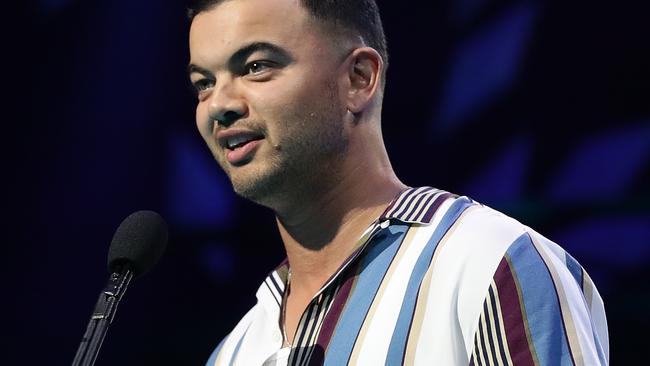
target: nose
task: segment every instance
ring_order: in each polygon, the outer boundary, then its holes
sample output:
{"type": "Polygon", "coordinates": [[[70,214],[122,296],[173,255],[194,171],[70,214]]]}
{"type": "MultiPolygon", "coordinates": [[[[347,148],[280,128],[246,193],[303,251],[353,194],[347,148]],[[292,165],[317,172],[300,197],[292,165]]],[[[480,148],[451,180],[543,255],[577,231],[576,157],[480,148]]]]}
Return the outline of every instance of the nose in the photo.
{"type": "Polygon", "coordinates": [[[227,127],[231,125],[239,119],[247,115],[248,111],[247,103],[239,91],[236,85],[231,81],[222,80],[221,84],[215,86],[215,90],[213,90],[208,107],[209,117],[222,126],[227,127]]]}

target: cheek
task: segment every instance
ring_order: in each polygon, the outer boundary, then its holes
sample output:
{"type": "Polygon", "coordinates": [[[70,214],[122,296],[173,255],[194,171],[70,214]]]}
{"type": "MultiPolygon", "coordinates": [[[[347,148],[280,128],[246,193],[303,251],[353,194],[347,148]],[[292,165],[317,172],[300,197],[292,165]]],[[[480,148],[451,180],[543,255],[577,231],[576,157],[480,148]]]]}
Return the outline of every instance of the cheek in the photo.
{"type": "Polygon", "coordinates": [[[252,108],[264,119],[270,119],[278,122],[282,122],[282,117],[298,117],[302,115],[309,115],[315,107],[327,101],[325,94],[325,86],[311,80],[306,80],[306,78],[291,78],[291,80],[282,80],[282,82],[272,83],[268,83],[268,88],[258,89],[251,93],[250,100],[252,108]]]}
{"type": "Polygon", "coordinates": [[[206,106],[200,102],[196,108],[196,113],[195,115],[197,128],[202,137],[207,140],[211,137],[212,133],[212,123],[209,117],[206,106]]]}

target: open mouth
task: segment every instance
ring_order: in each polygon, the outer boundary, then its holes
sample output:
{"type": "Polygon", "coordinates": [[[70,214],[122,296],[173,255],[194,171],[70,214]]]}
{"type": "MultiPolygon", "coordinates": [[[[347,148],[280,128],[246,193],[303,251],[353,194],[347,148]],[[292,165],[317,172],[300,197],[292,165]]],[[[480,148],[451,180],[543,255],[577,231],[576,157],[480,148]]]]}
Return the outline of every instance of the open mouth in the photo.
{"type": "Polygon", "coordinates": [[[239,136],[234,136],[227,139],[226,144],[226,148],[232,151],[236,150],[243,147],[251,142],[256,141],[263,139],[263,136],[241,135],[237,135],[239,136]]]}
{"type": "Polygon", "coordinates": [[[229,163],[235,166],[241,166],[246,164],[252,160],[254,156],[258,146],[264,138],[264,135],[258,133],[248,132],[232,132],[223,134],[226,136],[222,136],[220,142],[226,152],[226,158],[229,163]]]}

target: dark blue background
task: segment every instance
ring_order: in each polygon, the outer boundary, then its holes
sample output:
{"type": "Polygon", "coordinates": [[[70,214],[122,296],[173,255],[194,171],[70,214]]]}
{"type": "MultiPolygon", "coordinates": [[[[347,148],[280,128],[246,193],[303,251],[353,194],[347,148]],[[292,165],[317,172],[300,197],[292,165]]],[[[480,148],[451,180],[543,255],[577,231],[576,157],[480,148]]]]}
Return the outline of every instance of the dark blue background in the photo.
{"type": "MultiPolygon", "coordinates": [[[[3,164],[4,219],[3,348],[0,364],[70,364],[98,293],[106,281],[105,257],[113,232],[125,215],[140,209],[158,210],[169,222],[172,240],[166,256],[153,272],[134,283],[124,299],[101,353],[98,365],[202,365],[213,348],[254,301],[254,292],[266,273],[284,257],[271,212],[235,197],[194,127],[194,99],[186,77],[188,24],[182,1],[102,1],[42,0],[23,4],[21,9],[5,12],[3,164]]],[[[605,300],[608,313],[612,364],[636,364],[646,347],[650,288],[650,49],[647,9],[641,2],[622,1],[606,5],[543,0],[444,0],[408,2],[380,1],[391,53],[383,122],[387,147],[398,175],[410,186],[429,185],[466,195],[515,217],[567,248],[589,271],[605,300]]]]}

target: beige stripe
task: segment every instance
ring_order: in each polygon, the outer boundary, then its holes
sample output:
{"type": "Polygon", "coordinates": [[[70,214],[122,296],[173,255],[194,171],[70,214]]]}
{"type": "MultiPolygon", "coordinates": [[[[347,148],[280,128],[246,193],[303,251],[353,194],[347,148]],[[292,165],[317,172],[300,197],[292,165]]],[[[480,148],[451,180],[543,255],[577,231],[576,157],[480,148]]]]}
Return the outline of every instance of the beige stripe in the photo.
{"type": "Polygon", "coordinates": [[[576,366],[584,365],[585,364],[577,334],[576,328],[572,318],[569,305],[563,285],[558,273],[547,253],[535,238],[531,237],[533,243],[548,268],[557,292],[560,303],[560,309],[572,355],[576,366]]]}
{"type": "Polygon", "coordinates": [[[363,344],[367,335],[369,324],[368,320],[373,320],[378,304],[382,298],[387,287],[398,265],[397,265],[402,259],[410,246],[413,242],[413,238],[417,232],[417,227],[409,227],[399,248],[383,279],[364,320],[358,336],[355,341],[348,365],[357,365],[360,349],[359,345],[363,344]]]}
{"type": "MultiPolygon", "coordinates": [[[[433,204],[439,199],[442,194],[448,193],[443,191],[436,190],[430,193],[434,195],[434,196],[426,205],[419,216],[413,219],[414,221],[421,222],[427,214],[433,204]]],[[[422,200],[425,202],[430,197],[428,197],[422,200]]],[[[450,196],[448,199],[451,198],[450,196]]]]}
{"type": "Polygon", "coordinates": [[[419,187],[415,189],[413,188],[409,189],[403,192],[393,206],[391,210],[387,213],[386,217],[392,217],[397,211],[401,209],[401,207],[407,196],[409,197],[416,196],[420,193],[426,189],[431,188],[429,187],[419,187]]]}
{"type": "Polygon", "coordinates": [[[498,291],[496,284],[493,280],[491,285],[493,289],[495,300],[499,321],[499,331],[502,336],[504,351],[506,355],[508,366],[514,365],[510,355],[509,347],[507,341],[507,335],[505,331],[505,327],[503,321],[503,315],[501,311],[500,301],[498,291]]]}
{"type": "MultiPolygon", "coordinates": [[[[476,364],[477,362],[478,364],[478,357],[476,351],[476,347],[473,347],[472,357],[475,361],[475,366],[476,364]]],[[[475,341],[476,344],[479,343],[475,341]]]]}
{"type": "Polygon", "coordinates": [[[465,209],[441,239],[437,247],[434,251],[433,257],[421,284],[417,301],[415,305],[415,312],[412,321],[405,352],[404,365],[413,365],[415,360],[417,345],[422,329],[422,325],[426,309],[426,304],[428,301],[432,278],[433,269],[442,249],[444,248],[447,239],[451,237],[464,216],[473,210],[478,208],[478,206],[471,206],[465,209]]]}
{"type": "Polygon", "coordinates": [[[530,331],[530,328],[527,317],[527,313],[525,307],[525,303],[523,299],[523,295],[521,289],[520,282],[515,271],[511,261],[510,256],[506,253],[504,256],[507,262],[515,283],[518,296],[518,300],[520,305],[521,313],[522,318],[524,322],[524,327],[529,347],[533,361],[536,366],[540,365],[539,359],[536,352],[530,331]]]}
{"type": "MultiPolygon", "coordinates": [[[[477,327],[477,347],[479,348],[478,352],[481,365],[487,365],[486,361],[483,355],[485,350],[482,348],[481,344],[485,344],[485,340],[483,338],[483,334],[479,333],[477,327]],[[483,342],[480,341],[483,340],[483,342]]],[[[482,321],[484,317],[484,314],[481,314],[479,321],[482,321]]]]}
{"type": "MultiPolygon", "coordinates": [[[[497,327],[495,323],[495,317],[494,313],[492,309],[492,302],[488,292],[486,299],[490,323],[489,328],[491,332],[494,345],[496,358],[496,362],[499,366],[503,366],[503,362],[500,356],[499,339],[497,335],[497,327]]],[[[493,286],[494,282],[493,280],[491,287],[493,286]]]]}
{"type": "Polygon", "coordinates": [[[594,285],[592,280],[589,276],[586,271],[582,270],[583,276],[583,293],[584,297],[586,300],[588,307],[590,311],[593,311],[592,306],[594,293],[593,295],[593,289],[594,285]]]}
{"type": "MultiPolygon", "coordinates": [[[[425,193],[423,189],[422,192],[419,192],[411,197],[412,201],[411,202],[408,206],[406,210],[401,210],[401,214],[398,215],[406,220],[408,216],[410,216],[413,212],[417,211],[416,208],[417,207],[420,196],[427,195],[434,193],[435,193],[435,190],[425,193]]],[[[425,187],[428,188],[430,187],[425,187]]]]}
{"type": "Polygon", "coordinates": [[[488,357],[489,365],[495,365],[496,363],[494,359],[493,360],[492,351],[493,351],[490,346],[488,333],[488,329],[487,322],[485,318],[485,314],[482,314],[480,320],[482,324],[482,336],[484,340],[484,344],[486,348],[486,353],[488,357]]]}
{"type": "Polygon", "coordinates": [[[324,316],[328,311],[332,302],[333,294],[331,290],[326,296],[322,303],[322,307],[316,319],[316,328],[313,333],[312,338],[308,339],[307,346],[307,352],[305,356],[301,361],[301,365],[307,365],[312,355],[314,349],[313,345],[315,345],[323,323],[324,316]]]}

